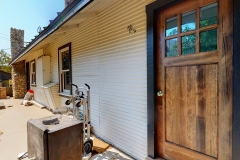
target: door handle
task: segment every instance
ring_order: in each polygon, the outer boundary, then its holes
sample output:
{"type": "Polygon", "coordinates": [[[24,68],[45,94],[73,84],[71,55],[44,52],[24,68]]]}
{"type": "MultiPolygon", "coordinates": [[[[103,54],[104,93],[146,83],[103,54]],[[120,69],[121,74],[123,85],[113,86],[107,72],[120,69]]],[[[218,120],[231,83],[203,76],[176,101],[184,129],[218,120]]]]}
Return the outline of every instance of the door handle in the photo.
{"type": "Polygon", "coordinates": [[[157,96],[159,96],[159,97],[163,96],[163,92],[161,90],[157,92],[157,96]]]}

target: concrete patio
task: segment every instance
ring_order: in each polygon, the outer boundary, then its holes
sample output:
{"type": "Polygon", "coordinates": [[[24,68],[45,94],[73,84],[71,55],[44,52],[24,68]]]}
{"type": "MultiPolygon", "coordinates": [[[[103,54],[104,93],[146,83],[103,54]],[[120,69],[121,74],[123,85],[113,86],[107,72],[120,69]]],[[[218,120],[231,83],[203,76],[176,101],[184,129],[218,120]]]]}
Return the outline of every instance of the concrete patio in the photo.
{"type": "Polygon", "coordinates": [[[27,150],[27,121],[32,118],[33,119],[54,115],[46,109],[41,109],[35,106],[30,106],[26,107],[19,104],[23,101],[20,99],[3,99],[5,100],[0,100],[0,102],[1,102],[5,103],[6,109],[4,109],[0,110],[0,129],[3,133],[0,137],[0,160],[15,160],[17,159],[17,155],[21,152],[26,152],[27,150]],[[9,106],[14,106],[12,107],[7,107],[9,106]]]}
{"type": "MultiPolygon", "coordinates": [[[[12,99],[1,99],[0,102],[1,102],[5,103],[6,109],[4,109],[0,110],[0,129],[3,133],[0,137],[0,160],[17,160],[17,157],[19,153],[23,152],[27,152],[27,121],[30,119],[35,119],[43,117],[45,117],[53,115],[51,112],[46,109],[41,109],[35,106],[23,106],[19,104],[22,102],[22,99],[16,99],[10,98],[12,99]],[[11,106],[13,107],[8,107],[11,106]]],[[[127,160],[131,159],[131,158],[125,155],[116,149],[112,147],[107,148],[108,153],[118,154],[122,157],[118,158],[121,160],[127,160]]],[[[102,160],[109,159],[106,157],[110,154],[104,154],[107,155],[105,157],[103,153],[98,156],[96,155],[91,158],[91,160],[102,160]]],[[[23,159],[27,160],[27,158],[23,159]]]]}

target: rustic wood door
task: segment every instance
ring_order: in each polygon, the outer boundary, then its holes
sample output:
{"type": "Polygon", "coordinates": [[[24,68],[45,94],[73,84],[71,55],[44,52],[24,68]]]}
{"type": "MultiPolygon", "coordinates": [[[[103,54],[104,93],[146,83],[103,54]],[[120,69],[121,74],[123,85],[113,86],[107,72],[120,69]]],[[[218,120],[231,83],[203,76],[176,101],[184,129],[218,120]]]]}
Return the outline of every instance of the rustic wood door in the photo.
{"type": "Polygon", "coordinates": [[[232,30],[231,23],[232,18],[231,14],[232,6],[231,2],[227,0],[187,0],[162,10],[158,13],[157,30],[157,55],[156,59],[157,69],[157,87],[158,91],[157,106],[157,147],[159,156],[171,160],[203,160],[226,159],[231,159],[231,113],[232,109],[231,98],[231,74],[227,74],[231,72],[231,54],[232,50],[231,37],[232,30]]]}

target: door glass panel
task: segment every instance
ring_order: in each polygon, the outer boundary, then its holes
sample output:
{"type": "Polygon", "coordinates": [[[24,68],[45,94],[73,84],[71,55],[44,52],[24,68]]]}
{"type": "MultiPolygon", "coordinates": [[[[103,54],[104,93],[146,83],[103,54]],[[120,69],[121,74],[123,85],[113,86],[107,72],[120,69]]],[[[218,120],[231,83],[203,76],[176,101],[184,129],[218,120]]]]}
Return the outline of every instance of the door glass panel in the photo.
{"type": "Polygon", "coordinates": [[[62,70],[66,70],[70,68],[70,60],[69,51],[68,50],[64,52],[62,52],[62,70]]]}
{"type": "Polygon", "coordinates": [[[201,8],[200,11],[200,28],[207,26],[214,25],[212,24],[217,24],[218,20],[218,4],[216,3],[209,5],[201,8]]]}
{"type": "Polygon", "coordinates": [[[181,30],[182,32],[186,32],[191,30],[195,30],[196,28],[196,11],[190,11],[192,12],[188,12],[184,14],[182,14],[182,21],[181,30]]]}
{"type": "Polygon", "coordinates": [[[190,34],[192,35],[187,35],[182,37],[182,55],[189,54],[191,54],[195,53],[196,48],[195,44],[196,46],[196,35],[194,34],[190,34]]]}
{"type": "Polygon", "coordinates": [[[64,89],[69,90],[71,89],[70,80],[70,73],[71,72],[68,71],[64,72],[64,89]]]}
{"type": "Polygon", "coordinates": [[[166,37],[169,36],[170,36],[174,35],[178,33],[177,20],[177,15],[176,17],[170,18],[166,20],[166,37]]]}
{"type": "Polygon", "coordinates": [[[178,54],[178,39],[176,38],[172,38],[174,39],[166,40],[166,57],[168,57],[177,56],[178,54]]]}
{"type": "Polygon", "coordinates": [[[211,30],[200,32],[200,52],[204,52],[217,50],[217,29],[212,29],[214,30],[211,30]]]}

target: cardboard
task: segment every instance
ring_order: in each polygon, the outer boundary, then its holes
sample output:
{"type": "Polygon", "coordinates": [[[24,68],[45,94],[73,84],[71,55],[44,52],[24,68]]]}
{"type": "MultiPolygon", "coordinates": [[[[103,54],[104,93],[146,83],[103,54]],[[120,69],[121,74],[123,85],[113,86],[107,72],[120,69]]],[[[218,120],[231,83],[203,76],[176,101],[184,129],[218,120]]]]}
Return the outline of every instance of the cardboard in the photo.
{"type": "Polygon", "coordinates": [[[93,140],[93,150],[99,153],[101,153],[105,151],[109,146],[110,145],[100,140],[95,137],[93,140]]]}

